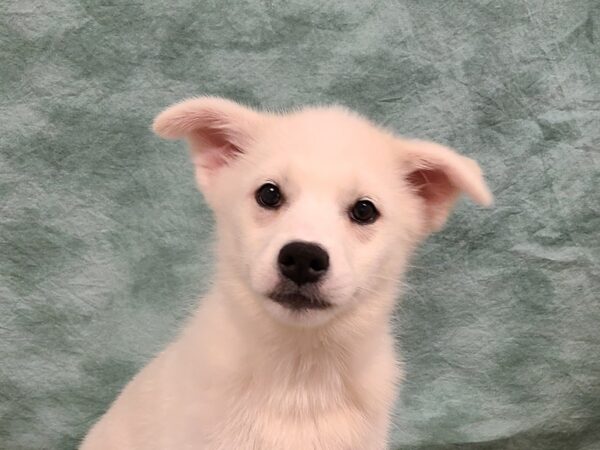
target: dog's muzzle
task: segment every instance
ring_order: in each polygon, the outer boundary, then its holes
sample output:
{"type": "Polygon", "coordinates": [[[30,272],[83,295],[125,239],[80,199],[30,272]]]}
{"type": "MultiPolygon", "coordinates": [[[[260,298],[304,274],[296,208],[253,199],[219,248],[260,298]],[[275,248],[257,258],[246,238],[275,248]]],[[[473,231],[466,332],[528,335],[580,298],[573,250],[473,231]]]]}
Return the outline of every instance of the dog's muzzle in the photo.
{"type": "Polygon", "coordinates": [[[280,282],[269,296],[270,299],[291,310],[297,311],[306,310],[322,310],[334,306],[324,299],[320,292],[319,283],[326,274],[329,268],[329,255],[319,244],[301,241],[292,241],[282,247],[279,253],[277,262],[280,274],[280,282]]]}

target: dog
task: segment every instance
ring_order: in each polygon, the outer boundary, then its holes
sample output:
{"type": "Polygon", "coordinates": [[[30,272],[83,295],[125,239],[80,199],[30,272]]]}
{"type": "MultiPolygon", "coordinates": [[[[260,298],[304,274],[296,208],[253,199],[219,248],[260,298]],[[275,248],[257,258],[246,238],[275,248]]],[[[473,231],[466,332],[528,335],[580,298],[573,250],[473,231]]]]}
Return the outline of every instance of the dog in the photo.
{"type": "Polygon", "coordinates": [[[216,220],[216,269],[213,285],[177,339],[136,375],[82,442],[82,450],[313,450],[380,450],[386,448],[391,413],[402,371],[395,354],[389,321],[408,260],[417,245],[431,233],[442,228],[458,196],[463,192],[480,205],[490,205],[493,200],[477,163],[440,144],[400,137],[341,107],[310,107],[286,113],[262,112],[222,98],[199,97],[173,105],[157,116],[152,127],[161,138],[187,139],[198,185],[216,220]]]}

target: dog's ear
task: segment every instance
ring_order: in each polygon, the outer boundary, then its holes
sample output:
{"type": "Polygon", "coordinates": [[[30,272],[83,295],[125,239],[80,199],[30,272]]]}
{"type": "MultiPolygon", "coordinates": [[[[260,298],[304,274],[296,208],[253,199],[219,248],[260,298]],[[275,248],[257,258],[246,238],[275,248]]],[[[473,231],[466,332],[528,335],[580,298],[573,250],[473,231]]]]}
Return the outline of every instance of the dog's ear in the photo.
{"type": "Polygon", "coordinates": [[[160,113],[154,120],[153,127],[156,134],[164,138],[171,139],[186,138],[189,143],[196,172],[196,178],[201,188],[206,188],[215,172],[245,152],[252,141],[252,137],[261,120],[261,114],[249,108],[240,105],[232,101],[216,97],[200,97],[183,101],[173,105],[160,113]]]}
{"type": "Polygon", "coordinates": [[[465,193],[474,201],[481,205],[488,206],[492,204],[493,198],[484,181],[480,167],[474,160],[463,156],[448,148],[432,142],[400,139],[398,143],[402,152],[405,178],[415,192],[423,200],[427,232],[434,232],[442,228],[456,200],[461,193],[465,193]]]}

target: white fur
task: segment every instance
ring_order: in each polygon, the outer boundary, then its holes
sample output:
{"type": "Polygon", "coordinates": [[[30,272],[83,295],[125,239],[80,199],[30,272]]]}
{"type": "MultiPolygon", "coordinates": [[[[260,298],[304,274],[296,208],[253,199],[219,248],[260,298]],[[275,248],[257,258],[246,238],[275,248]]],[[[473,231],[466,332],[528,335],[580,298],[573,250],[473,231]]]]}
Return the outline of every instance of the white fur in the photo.
{"type": "Polygon", "coordinates": [[[443,224],[458,193],[465,192],[482,205],[492,201],[476,163],[438,144],[400,139],[342,108],[310,108],[287,114],[261,113],[223,99],[206,97],[189,100],[170,107],[156,118],[154,131],[167,138],[188,138],[199,186],[215,214],[217,225],[217,272],[214,285],[177,340],[148,364],[128,385],[82,443],[83,450],[140,449],[244,450],[248,449],[327,450],[383,449],[401,370],[396,361],[389,319],[407,259],[420,240],[443,224]],[[293,240],[316,242],[330,253],[330,269],[319,291],[334,307],[325,310],[291,311],[266,297],[279,280],[276,261],[280,247],[293,240]],[[253,198],[257,188],[268,180],[277,183],[285,194],[285,204],[276,211],[262,209],[253,198]],[[376,205],[382,216],[372,225],[359,225],[350,221],[347,211],[356,200],[367,197],[376,205]]]}

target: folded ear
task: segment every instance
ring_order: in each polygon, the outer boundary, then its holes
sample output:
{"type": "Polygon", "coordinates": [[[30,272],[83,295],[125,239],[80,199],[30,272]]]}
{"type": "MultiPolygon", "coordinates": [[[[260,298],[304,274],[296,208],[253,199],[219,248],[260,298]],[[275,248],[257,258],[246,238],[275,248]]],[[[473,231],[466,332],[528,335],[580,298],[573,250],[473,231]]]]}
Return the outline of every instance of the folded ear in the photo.
{"type": "Polygon", "coordinates": [[[447,147],[431,142],[415,140],[400,140],[399,144],[403,155],[407,181],[424,203],[424,207],[427,231],[432,232],[442,228],[456,200],[461,193],[465,193],[473,200],[481,205],[488,206],[492,204],[493,198],[484,181],[480,167],[474,160],[460,155],[447,147]]]}
{"type": "Polygon", "coordinates": [[[196,172],[196,178],[201,188],[205,188],[210,183],[211,177],[217,170],[245,152],[247,148],[251,143],[253,134],[261,118],[261,114],[249,108],[240,105],[232,101],[216,97],[200,97],[183,101],[171,106],[159,114],[154,120],[153,127],[156,134],[164,138],[173,139],[186,138],[189,143],[196,172]]]}

